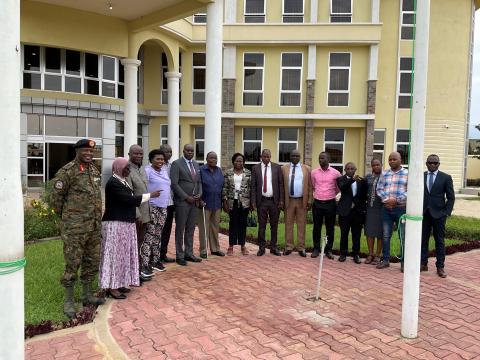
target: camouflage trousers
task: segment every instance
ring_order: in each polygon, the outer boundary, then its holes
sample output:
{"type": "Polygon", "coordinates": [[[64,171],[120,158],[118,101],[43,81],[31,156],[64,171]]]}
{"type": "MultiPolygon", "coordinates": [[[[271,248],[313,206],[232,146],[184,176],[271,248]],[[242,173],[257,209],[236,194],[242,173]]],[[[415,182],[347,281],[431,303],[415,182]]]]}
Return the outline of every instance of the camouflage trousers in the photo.
{"type": "Polygon", "coordinates": [[[98,272],[101,253],[101,229],[97,227],[97,229],[80,233],[76,233],[62,232],[63,247],[65,264],[65,270],[60,282],[65,287],[73,286],[76,280],[79,269],[81,266],[81,273],[80,278],[82,282],[88,282],[92,281],[98,272]]]}

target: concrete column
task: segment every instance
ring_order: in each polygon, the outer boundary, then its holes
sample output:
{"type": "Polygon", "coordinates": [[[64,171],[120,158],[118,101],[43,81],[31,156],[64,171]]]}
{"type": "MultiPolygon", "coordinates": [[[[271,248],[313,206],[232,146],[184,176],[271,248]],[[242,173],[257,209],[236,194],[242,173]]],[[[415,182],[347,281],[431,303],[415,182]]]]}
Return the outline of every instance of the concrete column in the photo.
{"type": "Polygon", "coordinates": [[[125,92],[124,107],[124,156],[128,157],[128,151],[130,146],[137,143],[138,106],[137,91],[138,68],[141,63],[140,60],[127,58],[121,60],[122,64],[124,67],[125,92]]]}
{"type": "Polygon", "coordinates": [[[223,0],[218,0],[207,5],[206,63],[206,78],[205,101],[205,154],[211,151],[215,151],[219,157],[221,153],[221,118],[222,96],[222,49],[223,27],[223,0]]]}
{"type": "Polygon", "coordinates": [[[231,159],[235,151],[235,132],[234,128],[235,124],[235,120],[231,118],[223,118],[222,121],[221,136],[222,134],[222,149],[221,156],[219,155],[221,162],[219,165],[224,169],[231,167],[231,159]]]}
{"type": "MultiPolygon", "coordinates": [[[[378,67],[378,45],[371,45],[370,48],[369,77],[367,84],[367,114],[375,114],[376,110],[376,90],[378,67]]],[[[374,137],[375,121],[374,119],[366,120],[365,129],[365,164],[364,169],[366,174],[371,173],[371,161],[373,157],[373,149],[374,137]]]]}
{"type": "Polygon", "coordinates": [[[314,120],[310,119],[306,119],[308,120],[305,120],[305,131],[304,138],[305,136],[304,145],[304,163],[307,165],[312,166],[313,160],[313,140],[314,124],[314,120]]]}
{"type": "Polygon", "coordinates": [[[179,82],[181,77],[181,73],[177,72],[168,72],[164,74],[167,78],[168,92],[168,109],[167,113],[168,123],[168,143],[172,149],[172,161],[179,157],[179,82]]]}
{"type": "Polygon", "coordinates": [[[310,21],[312,23],[317,23],[318,11],[318,0],[311,0],[310,2],[311,6],[310,21]]]}
{"type": "Polygon", "coordinates": [[[371,0],[371,22],[377,24],[380,22],[380,0],[371,0]]]}
{"type": "Polygon", "coordinates": [[[237,22],[236,19],[236,0],[224,0],[224,20],[225,24],[233,24],[237,22]]]}
{"type": "MultiPolygon", "coordinates": [[[[310,114],[314,113],[315,91],[316,69],[316,45],[309,45],[308,50],[308,56],[306,88],[306,113],[310,114]]],[[[304,147],[304,160],[305,164],[312,166],[312,150],[313,140],[314,120],[310,119],[305,120],[304,147]]],[[[312,1],[312,12],[315,1],[312,1]]],[[[315,23],[316,21],[316,14],[315,16],[315,23]]]]}
{"type": "MultiPolygon", "coordinates": [[[[17,261],[24,258],[24,237],[23,229],[24,223],[22,190],[21,184],[20,149],[20,5],[20,0],[3,0],[0,9],[0,38],[2,42],[0,49],[0,107],[0,137],[0,158],[4,170],[0,178],[0,227],[2,234],[2,239],[0,243],[0,262],[7,262],[17,261]]],[[[0,359],[24,359],[24,271],[22,267],[21,269],[10,274],[1,275],[0,284],[0,337],[1,341],[0,352],[0,359]]],[[[5,270],[14,268],[3,268],[5,270]]]]}

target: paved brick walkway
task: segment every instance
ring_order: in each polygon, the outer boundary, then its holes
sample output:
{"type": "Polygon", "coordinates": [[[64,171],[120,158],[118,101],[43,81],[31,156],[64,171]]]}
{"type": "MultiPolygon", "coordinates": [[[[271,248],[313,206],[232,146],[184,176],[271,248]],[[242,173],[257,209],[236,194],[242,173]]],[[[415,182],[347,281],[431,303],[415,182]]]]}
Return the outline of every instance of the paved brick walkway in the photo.
{"type": "MultiPolygon", "coordinates": [[[[131,359],[347,359],[385,359],[389,358],[410,359],[480,359],[480,285],[478,274],[480,250],[446,257],[447,280],[436,277],[433,258],[430,262],[430,272],[422,273],[419,336],[413,340],[404,340],[400,335],[402,276],[397,263],[384,270],[377,270],[371,265],[357,265],[349,258],[344,264],[326,259],[322,281],[321,302],[307,301],[315,292],[318,259],[302,258],[295,253],[287,257],[277,257],[267,254],[260,258],[255,256],[257,247],[249,245],[251,256],[241,256],[238,249],[234,257],[213,257],[199,264],[189,264],[185,267],[169,264],[167,272],[156,275],[155,279],[132,292],[126,301],[114,301],[110,309],[109,330],[117,346],[131,359]]],[[[78,340],[90,351],[93,345],[87,334],[78,333],[75,340],[67,339],[70,359],[89,358],[83,353],[76,352],[78,340]]],[[[44,350],[46,356],[40,357],[39,348],[48,348],[41,340],[27,344],[26,357],[47,359],[64,354],[52,349],[44,350]]],[[[222,236],[222,245],[226,247],[226,237],[222,236]]]]}

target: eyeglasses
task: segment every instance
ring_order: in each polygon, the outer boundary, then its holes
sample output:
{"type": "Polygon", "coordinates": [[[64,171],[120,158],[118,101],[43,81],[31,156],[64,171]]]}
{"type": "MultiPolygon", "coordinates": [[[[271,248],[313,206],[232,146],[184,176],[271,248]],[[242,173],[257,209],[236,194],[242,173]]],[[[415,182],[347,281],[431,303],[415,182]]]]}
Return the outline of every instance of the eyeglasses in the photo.
{"type": "Polygon", "coordinates": [[[427,164],[432,165],[437,165],[440,163],[438,162],[427,162],[427,164]]]}

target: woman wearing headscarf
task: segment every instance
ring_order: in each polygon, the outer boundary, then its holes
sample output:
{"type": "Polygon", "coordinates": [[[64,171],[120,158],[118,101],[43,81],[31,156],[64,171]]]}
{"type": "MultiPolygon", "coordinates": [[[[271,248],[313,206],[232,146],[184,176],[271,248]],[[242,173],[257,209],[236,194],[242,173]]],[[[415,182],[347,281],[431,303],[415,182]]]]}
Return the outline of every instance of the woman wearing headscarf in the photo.
{"type": "Polygon", "coordinates": [[[382,173],[382,167],[381,162],[377,159],[372,159],[371,163],[372,173],[366,176],[366,180],[368,185],[367,200],[367,206],[365,226],[365,234],[367,238],[367,242],[369,253],[364,263],[376,265],[380,260],[382,250],[383,228],[382,216],[381,212],[382,206],[382,199],[376,194],[376,189],[379,178],[382,173]],[[376,257],[374,255],[374,243],[376,237],[377,239],[376,257]]]}
{"type": "Polygon", "coordinates": [[[232,158],[232,168],[225,171],[224,178],[224,182],[222,194],[224,211],[228,213],[230,218],[229,225],[229,247],[227,251],[227,256],[233,256],[233,245],[240,245],[242,254],[246,255],[250,254],[245,246],[247,222],[247,217],[249,212],[250,204],[251,172],[244,167],[245,159],[244,155],[240,153],[235,153],[232,158]]]}
{"type": "Polygon", "coordinates": [[[137,240],[135,221],[137,206],[151,198],[155,198],[160,195],[160,191],[155,191],[141,195],[134,195],[133,191],[125,179],[129,174],[128,159],[119,157],[114,160],[112,168],[113,175],[108,181],[105,188],[105,210],[102,220],[102,247],[99,277],[99,286],[107,291],[107,295],[117,299],[124,299],[129,291],[128,286],[139,286],[139,278],[137,240]]]}

